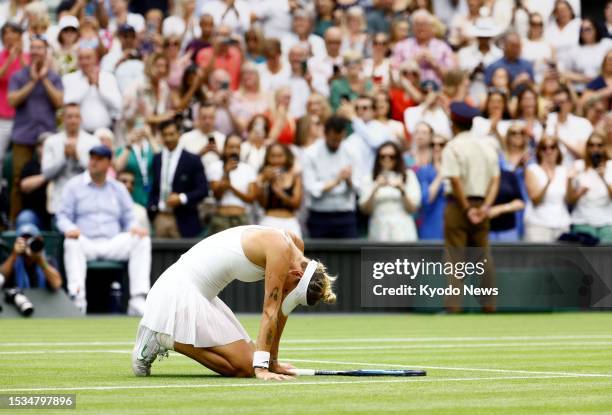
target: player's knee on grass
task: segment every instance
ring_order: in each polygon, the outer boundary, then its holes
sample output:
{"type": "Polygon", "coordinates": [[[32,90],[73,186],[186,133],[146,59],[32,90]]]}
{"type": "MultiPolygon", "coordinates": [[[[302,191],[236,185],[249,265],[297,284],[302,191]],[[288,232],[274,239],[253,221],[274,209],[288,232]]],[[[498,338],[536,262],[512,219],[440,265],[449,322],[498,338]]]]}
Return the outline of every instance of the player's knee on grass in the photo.
{"type": "Polygon", "coordinates": [[[252,359],[240,359],[231,363],[234,368],[234,372],[233,377],[243,378],[254,377],[254,370],[252,366],[252,359]]]}

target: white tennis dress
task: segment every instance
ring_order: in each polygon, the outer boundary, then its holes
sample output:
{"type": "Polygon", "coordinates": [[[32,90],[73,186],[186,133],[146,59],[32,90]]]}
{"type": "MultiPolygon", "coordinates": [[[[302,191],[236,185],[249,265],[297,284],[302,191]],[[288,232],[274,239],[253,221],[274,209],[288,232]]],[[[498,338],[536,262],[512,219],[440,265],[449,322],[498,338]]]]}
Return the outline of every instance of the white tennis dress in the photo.
{"type": "Polygon", "coordinates": [[[263,228],[256,225],[235,227],[211,236],[201,241],[184,254],[160,276],[151,289],[146,299],[145,312],[140,324],[156,332],[164,333],[173,337],[175,341],[200,347],[210,347],[228,344],[243,339],[250,342],[250,337],[227,305],[216,295],[235,279],[245,282],[255,282],[264,279],[264,269],[253,263],[246,257],[241,244],[242,235],[245,230],[263,228]]]}

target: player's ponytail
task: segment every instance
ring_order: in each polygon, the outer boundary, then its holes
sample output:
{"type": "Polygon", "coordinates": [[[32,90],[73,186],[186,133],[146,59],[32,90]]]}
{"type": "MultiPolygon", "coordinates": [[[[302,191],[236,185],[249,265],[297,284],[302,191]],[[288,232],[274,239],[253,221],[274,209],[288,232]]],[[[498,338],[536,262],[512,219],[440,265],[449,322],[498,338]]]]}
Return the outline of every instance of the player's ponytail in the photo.
{"type": "Polygon", "coordinates": [[[313,275],[308,287],[307,298],[308,305],[312,306],[321,301],[327,304],[335,304],[337,297],[333,290],[333,284],[337,277],[329,275],[325,266],[320,262],[319,262],[316,270],[313,275]]]}

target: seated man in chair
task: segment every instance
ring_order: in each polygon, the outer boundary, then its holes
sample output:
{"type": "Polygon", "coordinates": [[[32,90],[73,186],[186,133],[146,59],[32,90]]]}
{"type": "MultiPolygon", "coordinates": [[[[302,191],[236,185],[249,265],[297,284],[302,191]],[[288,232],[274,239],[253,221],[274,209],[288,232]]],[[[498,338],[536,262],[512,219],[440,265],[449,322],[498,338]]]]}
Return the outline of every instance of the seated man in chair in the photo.
{"type": "Polygon", "coordinates": [[[63,191],[61,208],[57,215],[57,227],[65,234],[64,249],[64,258],[68,292],[77,307],[85,313],[87,305],[85,287],[88,260],[104,260],[128,261],[128,269],[130,289],[130,299],[128,305],[128,315],[143,315],[145,299],[150,287],[151,241],[147,229],[143,229],[136,225],[132,207],[133,202],[124,185],[114,179],[106,177],[111,163],[112,151],[104,146],[96,146],[89,151],[90,157],[87,171],[71,179],[66,185],[63,191]]]}

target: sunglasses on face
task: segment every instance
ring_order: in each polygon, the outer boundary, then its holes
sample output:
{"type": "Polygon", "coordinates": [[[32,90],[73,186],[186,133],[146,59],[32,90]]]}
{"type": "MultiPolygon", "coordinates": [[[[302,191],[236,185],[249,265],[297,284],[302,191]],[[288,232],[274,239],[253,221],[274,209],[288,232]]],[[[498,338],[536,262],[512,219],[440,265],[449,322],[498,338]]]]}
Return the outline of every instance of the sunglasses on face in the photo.
{"type": "Polygon", "coordinates": [[[532,26],[536,26],[540,27],[543,26],[543,22],[539,21],[531,21],[530,24],[532,26]]]}
{"type": "Polygon", "coordinates": [[[556,145],[544,145],[546,146],[542,146],[542,151],[557,150],[558,148],[558,146],[556,145]]]}
{"type": "Polygon", "coordinates": [[[513,131],[509,131],[509,135],[523,135],[524,133],[523,131],[519,130],[515,130],[513,131]]]}
{"type": "Polygon", "coordinates": [[[589,148],[602,148],[604,147],[603,143],[590,143],[586,146],[589,148]]]}

